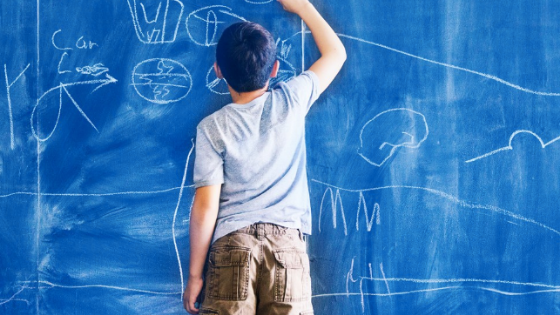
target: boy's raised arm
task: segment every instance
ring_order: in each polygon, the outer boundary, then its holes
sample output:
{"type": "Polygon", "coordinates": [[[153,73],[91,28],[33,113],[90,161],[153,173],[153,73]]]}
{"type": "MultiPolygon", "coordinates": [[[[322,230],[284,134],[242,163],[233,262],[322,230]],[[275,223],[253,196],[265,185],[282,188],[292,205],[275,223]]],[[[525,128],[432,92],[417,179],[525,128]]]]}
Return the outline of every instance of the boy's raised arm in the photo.
{"type": "Polygon", "coordinates": [[[346,59],[346,51],[341,41],[328,23],[324,20],[320,14],[308,0],[278,0],[286,11],[291,12],[296,14],[304,21],[311,32],[321,54],[321,57],[308,69],[315,73],[319,79],[319,93],[321,93],[327,88],[337,75],[346,59]]]}

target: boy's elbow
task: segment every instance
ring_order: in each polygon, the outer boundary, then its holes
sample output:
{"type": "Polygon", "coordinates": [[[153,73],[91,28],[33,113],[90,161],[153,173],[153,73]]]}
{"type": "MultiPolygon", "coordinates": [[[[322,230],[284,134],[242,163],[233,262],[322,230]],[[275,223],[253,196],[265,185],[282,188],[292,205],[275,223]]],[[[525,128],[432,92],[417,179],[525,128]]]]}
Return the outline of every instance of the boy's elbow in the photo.
{"type": "Polygon", "coordinates": [[[337,56],[338,54],[338,58],[343,64],[347,59],[347,53],[345,48],[344,45],[343,46],[341,42],[340,45],[336,50],[337,56]]]}

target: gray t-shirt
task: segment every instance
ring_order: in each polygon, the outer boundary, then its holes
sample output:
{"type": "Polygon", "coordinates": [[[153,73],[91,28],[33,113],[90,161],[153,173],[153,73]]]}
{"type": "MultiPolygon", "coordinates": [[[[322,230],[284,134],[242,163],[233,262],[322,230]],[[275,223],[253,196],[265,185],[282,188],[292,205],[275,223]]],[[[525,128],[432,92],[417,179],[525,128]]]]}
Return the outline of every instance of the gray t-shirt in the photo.
{"type": "Polygon", "coordinates": [[[247,104],[229,104],[203,119],[197,128],[194,180],[195,187],[222,184],[217,222],[212,242],[229,233],[257,222],[268,222],[291,228],[296,228],[307,234],[311,234],[311,214],[306,170],[305,117],[310,107],[318,96],[318,78],[313,72],[307,71],[285,83],[281,82],[271,90],[247,104]]]}

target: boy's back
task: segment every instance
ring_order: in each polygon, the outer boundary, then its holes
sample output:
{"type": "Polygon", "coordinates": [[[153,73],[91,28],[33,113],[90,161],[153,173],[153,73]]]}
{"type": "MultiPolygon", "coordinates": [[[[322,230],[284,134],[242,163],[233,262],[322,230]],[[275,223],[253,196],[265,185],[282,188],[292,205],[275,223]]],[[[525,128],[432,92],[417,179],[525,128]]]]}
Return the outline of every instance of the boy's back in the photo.
{"type": "Polygon", "coordinates": [[[306,234],[311,234],[311,216],[306,171],[306,158],[304,128],[307,111],[317,97],[318,77],[312,72],[308,71],[286,83],[281,83],[275,88],[247,104],[239,104],[231,103],[204,119],[197,128],[197,145],[194,180],[196,187],[218,184],[222,184],[218,216],[213,241],[233,231],[257,222],[269,222],[291,228],[299,229],[306,234]]]}
{"type": "Polygon", "coordinates": [[[311,105],[336,76],[346,58],[344,47],[334,32],[307,0],[279,0],[286,10],[298,14],[310,28],[322,56],[303,74],[268,91],[269,78],[277,75],[279,63],[276,59],[276,48],[272,36],[258,24],[248,22],[235,24],[226,29],[217,46],[215,68],[217,76],[226,79],[233,102],[204,119],[198,126],[194,178],[197,187],[190,220],[190,256],[189,277],[184,296],[184,306],[191,314],[200,312],[195,303],[205,282],[201,314],[312,314],[309,260],[303,235],[311,233],[311,218],[306,174],[305,129],[305,117],[311,105]],[[208,258],[206,276],[202,276],[207,254],[208,258]]]}

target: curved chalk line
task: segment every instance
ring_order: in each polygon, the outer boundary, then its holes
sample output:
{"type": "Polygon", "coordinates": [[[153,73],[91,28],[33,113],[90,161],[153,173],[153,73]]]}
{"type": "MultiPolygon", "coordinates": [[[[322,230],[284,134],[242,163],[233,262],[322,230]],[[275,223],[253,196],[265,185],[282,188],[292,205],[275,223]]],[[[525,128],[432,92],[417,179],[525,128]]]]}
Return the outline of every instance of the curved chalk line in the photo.
{"type": "Polygon", "coordinates": [[[560,236],[560,231],[557,230],[546,225],[529,218],[519,215],[507,210],[494,206],[477,204],[462,200],[454,196],[439,190],[424,187],[420,187],[405,185],[395,185],[362,189],[357,190],[355,189],[347,189],[343,188],[313,179],[310,181],[324,185],[330,188],[334,188],[341,191],[361,193],[367,191],[374,191],[392,189],[404,189],[419,190],[431,193],[467,208],[488,210],[494,212],[528,223],[538,226],[560,236]]]}

